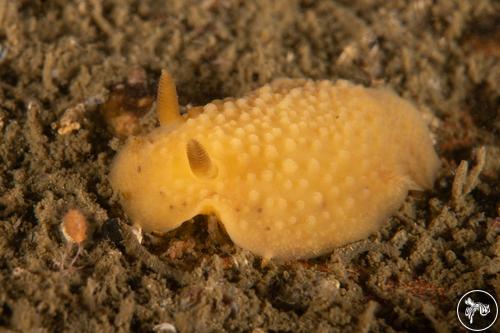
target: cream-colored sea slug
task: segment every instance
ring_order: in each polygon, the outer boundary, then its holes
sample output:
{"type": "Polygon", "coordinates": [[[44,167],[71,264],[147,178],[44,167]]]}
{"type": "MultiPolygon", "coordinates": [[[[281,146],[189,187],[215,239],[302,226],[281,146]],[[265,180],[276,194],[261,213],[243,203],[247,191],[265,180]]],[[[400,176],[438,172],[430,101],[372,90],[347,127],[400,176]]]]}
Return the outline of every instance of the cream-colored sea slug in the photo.
{"type": "Polygon", "coordinates": [[[416,108],[387,89],[366,88],[341,80],[335,82],[298,79],[278,79],[240,98],[228,98],[190,109],[185,115],[180,115],[174,83],[167,73],[163,71],[158,90],[157,110],[161,126],[144,137],[131,137],[116,157],[111,169],[110,179],[113,189],[119,195],[123,208],[132,221],[146,231],[163,233],[175,228],[198,214],[215,214],[234,243],[265,258],[291,259],[318,256],[334,248],[366,237],[379,229],[381,225],[403,202],[409,190],[424,190],[432,187],[439,167],[439,161],[432,144],[429,132],[416,108]]]}

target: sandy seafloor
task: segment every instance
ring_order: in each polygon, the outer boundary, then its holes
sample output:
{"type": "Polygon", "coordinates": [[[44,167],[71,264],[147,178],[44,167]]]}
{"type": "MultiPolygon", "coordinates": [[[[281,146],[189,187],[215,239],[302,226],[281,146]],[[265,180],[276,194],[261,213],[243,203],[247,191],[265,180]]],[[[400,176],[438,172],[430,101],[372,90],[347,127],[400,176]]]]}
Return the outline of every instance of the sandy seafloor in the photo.
{"type": "Polygon", "coordinates": [[[169,323],[179,332],[463,332],[455,315],[456,302],[466,290],[483,289],[500,296],[500,181],[500,29],[500,2],[487,0],[349,1],[284,0],[280,1],[187,0],[165,1],[84,0],[80,1],[0,0],[0,332],[136,332],[159,331],[158,324],[169,323]],[[112,192],[107,177],[111,160],[129,132],[145,131],[157,125],[152,102],[161,68],[168,68],[176,81],[181,104],[204,104],[218,97],[239,96],[275,78],[348,79],[367,86],[386,85],[415,103],[429,119],[443,167],[432,191],[410,194],[402,207],[376,235],[316,259],[284,262],[273,261],[263,266],[260,258],[233,245],[218,225],[200,217],[162,238],[147,235],[141,246],[130,234],[128,221],[112,192]],[[63,215],[70,208],[78,208],[87,216],[90,228],[83,252],[73,268],[61,271],[60,261],[66,245],[59,228],[63,215]],[[468,160],[469,169],[456,172],[461,160],[468,160]]]}

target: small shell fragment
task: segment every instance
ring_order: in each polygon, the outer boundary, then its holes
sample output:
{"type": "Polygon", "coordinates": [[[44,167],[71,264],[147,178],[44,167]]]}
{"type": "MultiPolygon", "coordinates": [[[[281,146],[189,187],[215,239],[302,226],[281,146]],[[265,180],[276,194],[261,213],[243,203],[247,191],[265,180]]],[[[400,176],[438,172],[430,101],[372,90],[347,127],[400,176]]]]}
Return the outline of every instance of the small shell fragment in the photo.
{"type": "Polygon", "coordinates": [[[66,240],[70,243],[80,244],[86,240],[87,234],[87,222],[85,216],[77,209],[69,209],[65,214],[61,226],[61,230],[66,240]]]}

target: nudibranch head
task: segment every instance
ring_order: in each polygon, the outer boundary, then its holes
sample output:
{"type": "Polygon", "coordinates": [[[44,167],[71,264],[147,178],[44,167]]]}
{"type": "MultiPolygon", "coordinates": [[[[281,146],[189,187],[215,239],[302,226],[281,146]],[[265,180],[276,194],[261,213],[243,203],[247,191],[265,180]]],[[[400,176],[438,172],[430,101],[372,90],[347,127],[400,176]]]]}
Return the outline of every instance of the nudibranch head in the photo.
{"type": "Polygon", "coordinates": [[[400,206],[409,191],[431,188],[440,165],[427,128],[415,107],[388,90],[366,88],[343,81],[338,82],[284,79],[275,81],[241,98],[218,100],[180,116],[174,84],[165,72],[160,81],[158,109],[161,126],[146,136],[131,138],[119,153],[112,166],[110,178],[112,187],[118,194],[128,216],[147,231],[167,232],[198,214],[216,214],[235,244],[267,258],[305,258],[320,255],[338,246],[364,238],[378,229],[384,220],[400,206]]]}

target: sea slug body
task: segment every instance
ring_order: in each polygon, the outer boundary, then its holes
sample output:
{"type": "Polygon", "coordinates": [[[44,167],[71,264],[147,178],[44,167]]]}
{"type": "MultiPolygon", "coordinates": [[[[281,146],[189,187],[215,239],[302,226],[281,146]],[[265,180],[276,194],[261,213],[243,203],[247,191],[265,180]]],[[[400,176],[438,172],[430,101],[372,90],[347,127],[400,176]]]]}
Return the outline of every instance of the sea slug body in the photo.
{"type": "Polygon", "coordinates": [[[240,98],[228,98],[190,109],[186,115],[180,115],[174,83],[164,71],[159,84],[157,108],[161,126],[144,137],[131,137],[113,161],[110,177],[111,184],[131,220],[146,231],[167,232],[198,214],[213,214],[217,216],[234,243],[266,258],[296,259],[318,256],[334,248],[366,237],[379,229],[381,225],[403,202],[409,190],[422,190],[432,188],[439,166],[439,160],[434,150],[428,129],[414,106],[387,89],[366,88],[341,80],[335,82],[298,79],[278,79],[240,98]]]}

